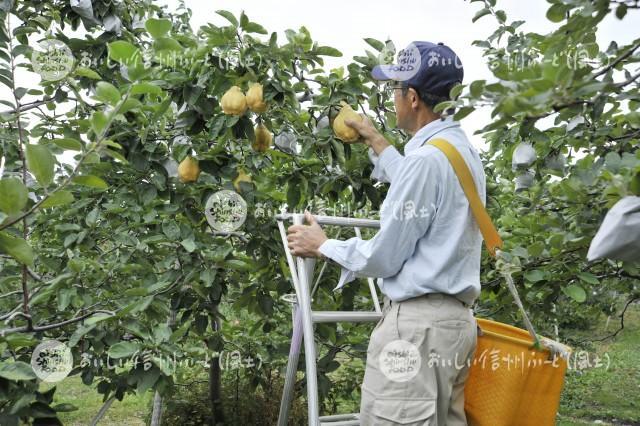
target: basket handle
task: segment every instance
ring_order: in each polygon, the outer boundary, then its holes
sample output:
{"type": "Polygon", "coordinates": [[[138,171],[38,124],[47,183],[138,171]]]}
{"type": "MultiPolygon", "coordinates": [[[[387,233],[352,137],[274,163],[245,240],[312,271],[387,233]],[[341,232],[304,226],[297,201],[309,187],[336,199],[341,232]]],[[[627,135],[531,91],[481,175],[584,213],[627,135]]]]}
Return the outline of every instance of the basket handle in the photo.
{"type": "MultiPolygon", "coordinates": [[[[528,331],[535,343],[534,343],[536,347],[541,347],[540,339],[538,337],[527,313],[522,303],[517,290],[514,284],[511,272],[506,268],[499,268],[501,273],[505,279],[508,288],[513,298],[523,317],[523,320],[528,331]]],[[[508,264],[508,262],[505,258],[502,251],[498,249],[496,252],[496,257],[504,262],[508,264]]]]}

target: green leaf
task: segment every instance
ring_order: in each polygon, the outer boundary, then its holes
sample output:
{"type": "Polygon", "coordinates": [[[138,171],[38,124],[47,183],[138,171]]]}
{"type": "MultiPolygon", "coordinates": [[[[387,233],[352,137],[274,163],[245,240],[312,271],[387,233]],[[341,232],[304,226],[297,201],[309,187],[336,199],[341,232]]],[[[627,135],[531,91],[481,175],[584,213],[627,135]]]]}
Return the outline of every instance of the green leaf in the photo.
{"type": "Polygon", "coordinates": [[[616,9],[616,10],[615,14],[618,19],[622,20],[627,13],[628,7],[625,3],[620,3],[616,9]]]}
{"type": "Polygon", "coordinates": [[[16,361],[14,362],[5,362],[0,365],[0,377],[13,381],[32,380],[36,378],[36,376],[30,364],[28,364],[22,361],[16,361]]]}
{"type": "Polygon", "coordinates": [[[111,346],[108,351],[108,355],[112,358],[117,359],[126,357],[130,356],[134,354],[140,350],[140,345],[134,342],[122,341],[124,342],[119,342],[111,346]]]}
{"type": "Polygon", "coordinates": [[[103,111],[94,111],[91,117],[91,124],[92,128],[97,135],[101,135],[106,127],[108,121],[107,117],[103,111]]]}
{"type": "Polygon", "coordinates": [[[454,120],[458,121],[461,120],[470,114],[475,110],[475,107],[471,106],[464,106],[457,110],[454,115],[454,120]]]}
{"type": "Polygon", "coordinates": [[[480,97],[484,90],[485,85],[486,81],[484,80],[475,80],[470,84],[469,89],[470,93],[472,97],[476,98],[480,97]]]}
{"type": "Polygon", "coordinates": [[[138,379],[136,391],[139,395],[143,394],[148,390],[156,383],[160,375],[160,368],[152,368],[151,370],[142,372],[142,376],[139,381],[138,379]]]}
{"type": "Polygon", "coordinates": [[[342,53],[338,50],[332,47],[326,46],[319,46],[314,50],[315,54],[323,56],[341,57],[342,53]]]}
{"type": "Polygon", "coordinates": [[[634,195],[639,196],[640,196],[640,172],[637,172],[631,180],[629,185],[629,189],[634,195]]]}
{"type": "Polygon", "coordinates": [[[436,112],[440,112],[448,109],[454,107],[455,103],[454,101],[444,101],[439,103],[434,107],[433,111],[436,112]]]}
{"type": "Polygon", "coordinates": [[[481,9],[476,13],[472,19],[472,22],[476,23],[475,22],[484,16],[485,16],[491,13],[491,10],[487,8],[482,8],[484,9],[481,9]]]}
{"type": "Polygon", "coordinates": [[[253,269],[252,265],[248,263],[238,259],[231,259],[223,262],[224,266],[230,269],[241,271],[249,271],[253,269]]]}
{"type": "Polygon", "coordinates": [[[102,78],[98,73],[88,68],[82,67],[77,67],[75,70],[76,75],[83,77],[84,77],[97,80],[101,80],[102,78]]]}
{"type": "Polygon", "coordinates": [[[529,246],[527,249],[529,256],[536,257],[540,256],[543,252],[545,247],[544,243],[539,241],[529,246]]]}
{"type": "Polygon", "coordinates": [[[85,175],[81,176],[76,176],[71,180],[75,183],[85,186],[101,189],[107,189],[108,187],[107,183],[99,177],[92,175],[85,175]]]}
{"type": "Polygon", "coordinates": [[[134,98],[127,98],[122,104],[119,108],[118,112],[119,114],[123,114],[126,112],[134,110],[139,108],[142,107],[142,103],[138,100],[134,98]]]}
{"type": "Polygon", "coordinates": [[[596,285],[600,284],[600,282],[598,278],[594,274],[587,272],[579,272],[577,275],[581,280],[590,284],[596,285]]]}
{"type": "Polygon", "coordinates": [[[621,159],[620,155],[616,152],[608,152],[605,157],[605,167],[609,170],[615,173],[619,171],[622,162],[621,159]]]}
{"type": "Polygon", "coordinates": [[[154,45],[154,49],[158,51],[182,52],[184,49],[180,43],[176,40],[172,38],[166,37],[162,37],[155,40],[154,45]]]}
{"type": "Polygon", "coordinates": [[[547,11],[546,16],[550,21],[555,22],[560,22],[565,19],[568,9],[566,5],[560,3],[556,3],[551,6],[547,11]]]}
{"type": "Polygon", "coordinates": [[[196,249],[196,245],[193,239],[191,238],[187,239],[185,239],[181,241],[181,245],[190,253],[194,251],[196,249]]]}
{"type": "Polygon", "coordinates": [[[450,99],[456,99],[462,92],[465,86],[466,85],[460,84],[456,84],[451,88],[449,96],[450,99]]]}
{"type": "Polygon", "coordinates": [[[82,337],[88,333],[96,327],[96,325],[92,325],[88,326],[84,325],[81,325],[75,330],[69,339],[68,343],[69,347],[75,347],[82,337]]]}
{"type": "Polygon", "coordinates": [[[495,12],[497,18],[500,23],[504,23],[506,20],[506,15],[505,11],[501,10],[499,10],[495,12]]]}
{"type": "Polygon", "coordinates": [[[187,320],[176,330],[172,333],[169,340],[173,343],[177,342],[180,339],[188,332],[191,326],[192,322],[191,320],[187,320]]]}
{"type": "Polygon", "coordinates": [[[48,208],[56,206],[68,204],[74,201],[74,197],[70,191],[62,190],[53,193],[40,204],[40,208],[48,208]]]}
{"type": "Polygon", "coordinates": [[[31,335],[27,334],[19,333],[9,334],[5,338],[10,348],[14,350],[24,347],[32,347],[37,345],[40,341],[40,340],[31,335]]]}
{"type": "Polygon", "coordinates": [[[43,145],[27,144],[26,147],[26,156],[28,169],[32,172],[41,186],[46,187],[53,182],[55,158],[47,147],[43,145]]]}
{"type": "Polygon", "coordinates": [[[0,179],[0,209],[9,215],[13,215],[18,213],[26,206],[28,199],[28,189],[20,179],[16,178],[7,178],[5,179],[0,179]]]}
{"type": "Polygon", "coordinates": [[[116,87],[109,83],[105,81],[101,81],[96,84],[96,97],[100,100],[110,105],[114,106],[120,101],[121,97],[120,93],[116,87]]]}
{"type": "Polygon", "coordinates": [[[168,325],[164,324],[159,324],[154,327],[153,333],[154,335],[154,341],[159,344],[160,343],[164,342],[170,339],[172,333],[171,330],[168,325]]]}
{"type": "Polygon", "coordinates": [[[248,16],[246,15],[244,11],[241,11],[240,18],[240,27],[244,29],[245,27],[249,22],[248,16]]]}
{"type": "Polygon", "coordinates": [[[63,138],[59,139],[54,139],[52,142],[61,148],[68,150],[78,151],[82,151],[82,147],[83,147],[82,143],[76,139],[72,138],[63,138]]]}
{"type": "Polygon", "coordinates": [[[268,31],[262,26],[261,25],[254,22],[250,22],[243,28],[246,32],[253,33],[264,34],[268,34],[268,31]]]}
{"type": "Polygon", "coordinates": [[[224,10],[219,10],[215,12],[221,16],[228,20],[235,28],[239,25],[237,20],[231,12],[224,10]]]}
{"type": "Polygon", "coordinates": [[[298,187],[294,184],[291,181],[287,186],[287,204],[293,208],[299,203],[300,199],[300,191],[298,187]]]}
{"type": "Polygon", "coordinates": [[[122,64],[131,65],[135,63],[138,58],[139,60],[140,54],[139,49],[132,44],[126,41],[118,40],[108,44],[108,49],[109,57],[114,60],[122,64]]]}
{"type": "Polygon", "coordinates": [[[526,280],[534,283],[545,279],[545,272],[541,270],[534,270],[526,271],[524,275],[526,280]]]}
{"type": "Polygon", "coordinates": [[[113,317],[114,316],[108,313],[97,313],[87,318],[84,322],[85,325],[91,325],[102,321],[113,317]]]}
{"type": "Polygon", "coordinates": [[[371,38],[364,38],[364,41],[372,47],[379,52],[380,52],[385,49],[385,44],[382,42],[378,40],[371,38]]]}
{"type": "Polygon", "coordinates": [[[61,403],[53,406],[52,409],[57,412],[68,412],[77,411],[78,407],[70,403],[61,403]]]}
{"type": "Polygon", "coordinates": [[[180,229],[175,221],[170,219],[166,219],[162,224],[162,229],[164,234],[171,240],[177,240],[180,236],[180,229]]]}
{"type": "Polygon", "coordinates": [[[156,85],[148,82],[135,83],[137,84],[132,85],[131,90],[131,95],[143,94],[147,94],[162,95],[162,89],[156,85]]]}
{"type": "Polygon", "coordinates": [[[145,28],[152,36],[155,39],[166,36],[166,34],[172,29],[172,24],[170,20],[166,19],[148,18],[145,22],[145,28]]]}
{"type": "Polygon", "coordinates": [[[581,287],[574,284],[572,284],[562,289],[564,290],[562,291],[568,296],[575,300],[576,302],[581,303],[586,300],[586,294],[585,290],[581,287]]]}

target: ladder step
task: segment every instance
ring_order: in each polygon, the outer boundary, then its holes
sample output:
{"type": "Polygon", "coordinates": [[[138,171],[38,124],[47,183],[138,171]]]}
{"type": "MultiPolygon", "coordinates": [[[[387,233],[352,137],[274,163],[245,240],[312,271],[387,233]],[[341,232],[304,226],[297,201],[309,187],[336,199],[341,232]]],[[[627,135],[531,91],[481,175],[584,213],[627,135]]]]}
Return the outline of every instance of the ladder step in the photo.
{"type": "Polygon", "coordinates": [[[382,316],[382,314],[374,311],[369,312],[363,311],[354,311],[350,312],[346,311],[313,311],[312,316],[313,322],[317,323],[326,322],[378,322],[382,316]]]}
{"type": "Polygon", "coordinates": [[[328,426],[360,426],[359,413],[352,413],[350,414],[341,414],[324,416],[320,416],[319,420],[321,426],[327,425],[328,426]]]}

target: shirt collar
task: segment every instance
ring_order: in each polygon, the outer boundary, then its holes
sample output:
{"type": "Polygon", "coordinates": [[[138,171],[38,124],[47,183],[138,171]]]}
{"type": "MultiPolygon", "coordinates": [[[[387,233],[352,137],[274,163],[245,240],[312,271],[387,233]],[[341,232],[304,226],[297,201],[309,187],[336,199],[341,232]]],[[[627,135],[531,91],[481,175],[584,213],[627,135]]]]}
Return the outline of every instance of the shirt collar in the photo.
{"type": "Polygon", "coordinates": [[[443,119],[437,119],[428,123],[417,131],[411,139],[407,143],[404,150],[406,154],[420,147],[429,139],[437,133],[445,129],[461,126],[459,122],[453,120],[453,115],[450,115],[443,119]]]}

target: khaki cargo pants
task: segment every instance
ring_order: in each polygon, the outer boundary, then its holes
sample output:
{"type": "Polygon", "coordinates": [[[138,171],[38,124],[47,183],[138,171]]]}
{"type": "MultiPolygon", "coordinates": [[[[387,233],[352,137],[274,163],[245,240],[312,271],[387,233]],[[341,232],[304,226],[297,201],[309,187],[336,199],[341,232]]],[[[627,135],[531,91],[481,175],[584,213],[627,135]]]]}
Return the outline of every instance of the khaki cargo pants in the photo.
{"type": "Polygon", "coordinates": [[[408,425],[419,426],[467,425],[464,409],[464,386],[477,343],[477,324],[472,310],[453,297],[438,292],[394,303],[384,296],[383,315],[372,332],[368,348],[360,409],[360,426],[408,425]]]}

